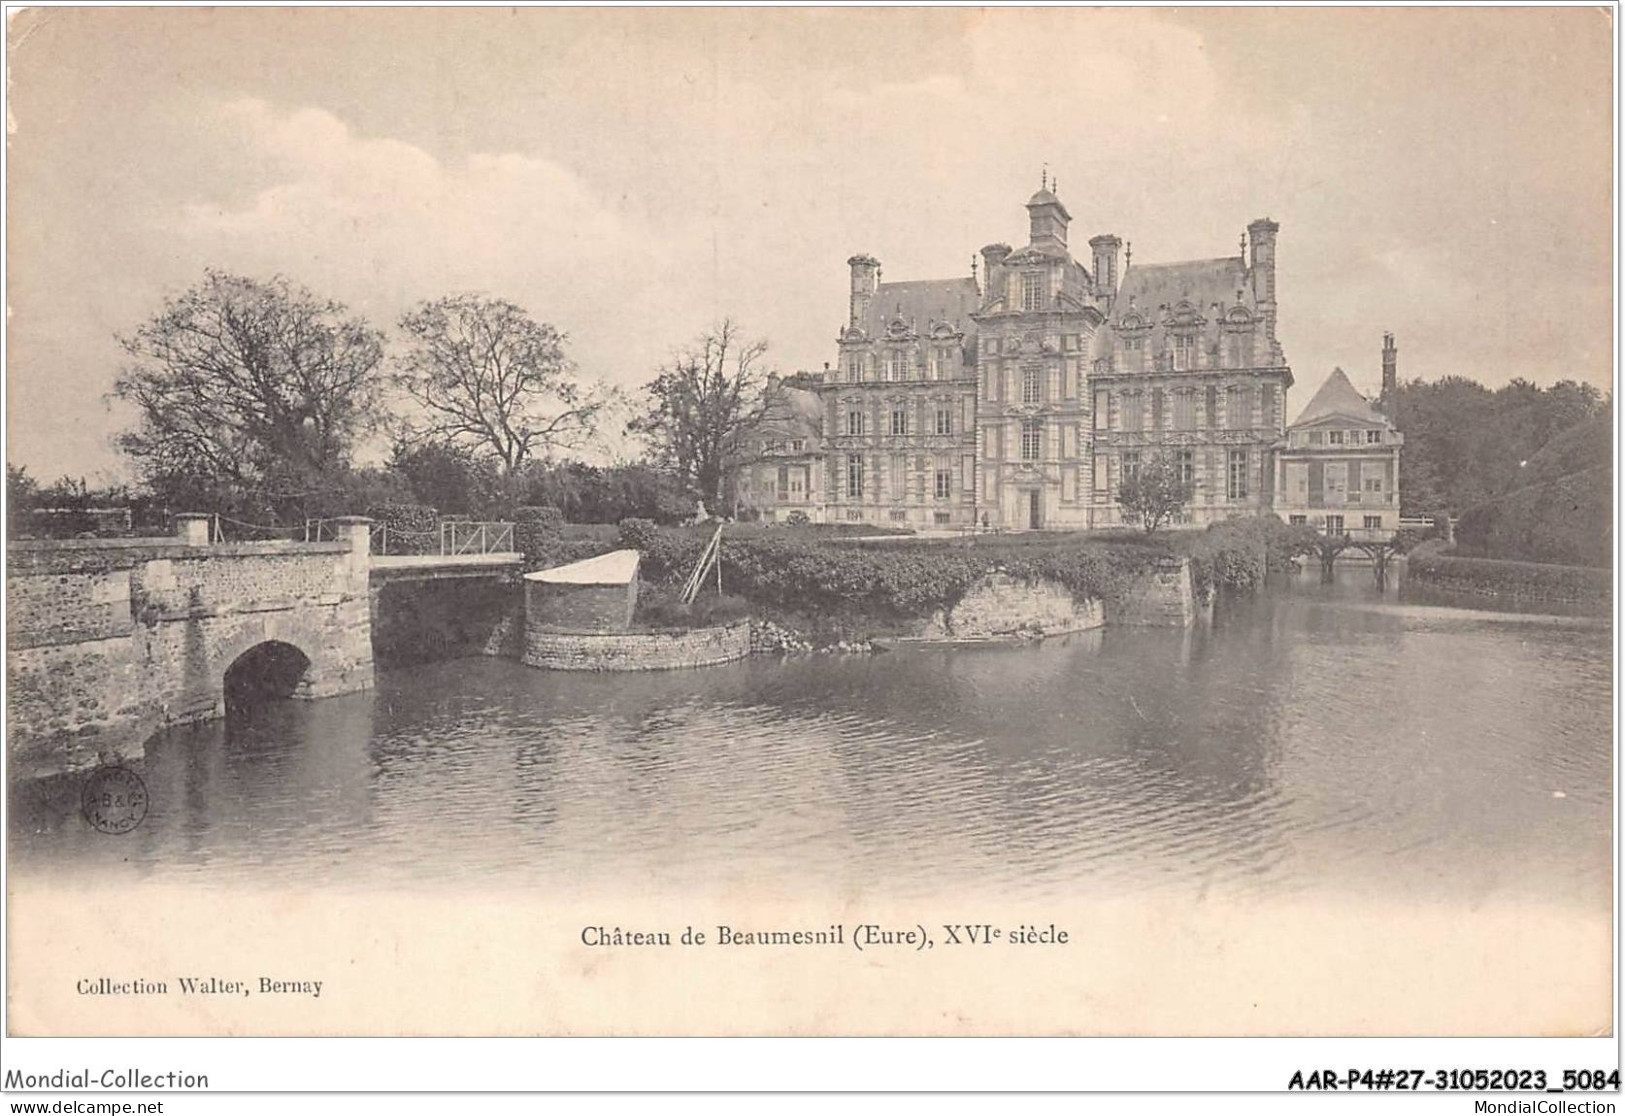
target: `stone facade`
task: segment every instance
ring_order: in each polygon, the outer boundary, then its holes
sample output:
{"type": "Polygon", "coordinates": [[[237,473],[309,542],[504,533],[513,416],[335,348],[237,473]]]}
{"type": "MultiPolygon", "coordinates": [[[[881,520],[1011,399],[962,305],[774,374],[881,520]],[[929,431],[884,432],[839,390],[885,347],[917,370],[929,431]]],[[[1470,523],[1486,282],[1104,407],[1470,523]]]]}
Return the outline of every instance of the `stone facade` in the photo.
{"type": "Polygon", "coordinates": [[[223,716],[225,673],[241,656],[267,642],[295,647],[306,663],[292,696],[314,698],[372,686],[366,523],[357,532],[342,542],[303,544],[273,542],[209,546],[185,525],[186,538],[15,542],[8,549],[8,746],[16,770],[24,774],[83,767],[105,758],[139,756],[147,736],[166,726],[223,716]]]}
{"type": "Polygon", "coordinates": [[[865,254],[850,258],[851,292],[848,323],[839,335],[837,364],[818,387],[822,399],[828,520],[923,528],[970,526],[975,516],[976,325],[972,317],[982,298],[974,278],[881,284],[879,261],[865,254]]]}
{"type": "Polygon", "coordinates": [[[823,406],[815,389],[823,377],[799,373],[790,377],[769,376],[763,398],[761,418],[745,438],[744,458],[736,467],[736,495],[739,507],[754,509],[765,522],[787,522],[799,512],[809,522],[822,522],[825,514],[825,459],[823,443],[823,406]]]}
{"type": "Polygon", "coordinates": [[[527,626],[522,662],[543,669],[586,671],[645,671],[707,666],[739,660],[751,654],[751,625],[748,620],[725,626],[681,631],[634,633],[556,632],[527,626]]]}
{"type": "Polygon", "coordinates": [[[932,528],[977,525],[1013,530],[1085,529],[1120,525],[1117,487],[1151,455],[1171,454],[1194,491],[1182,521],[1200,523],[1272,510],[1275,478],[1271,455],[1282,434],[1291,372],[1276,336],[1275,222],[1263,218],[1250,224],[1237,256],[1166,264],[1134,265],[1131,247],[1111,233],[1092,237],[1087,260],[1074,258],[1067,242],[1071,215],[1048,182],[1028,201],[1029,241],[1017,251],[1000,242],[981,249],[982,276],[959,279],[880,283],[880,262],[867,254],[852,257],[849,320],[839,336],[837,364],[818,389],[824,401],[827,519],[932,528]]]}
{"type": "MultiPolygon", "coordinates": [[[[1291,523],[1308,525],[1328,534],[1379,537],[1391,536],[1400,526],[1399,461],[1403,438],[1389,418],[1358,393],[1340,368],[1336,368],[1288,431],[1275,457],[1277,497],[1275,509],[1291,523]]],[[[1396,375],[1392,334],[1386,336],[1383,356],[1385,385],[1396,375]]]]}

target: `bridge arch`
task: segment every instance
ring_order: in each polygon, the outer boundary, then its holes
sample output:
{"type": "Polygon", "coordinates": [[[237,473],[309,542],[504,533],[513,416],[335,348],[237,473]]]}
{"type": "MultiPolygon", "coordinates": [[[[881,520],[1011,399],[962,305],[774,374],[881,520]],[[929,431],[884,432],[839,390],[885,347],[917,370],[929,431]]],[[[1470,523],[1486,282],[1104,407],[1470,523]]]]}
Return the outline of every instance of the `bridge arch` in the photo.
{"type": "Polygon", "coordinates": [[[235,656],[224,669],[222,681],[223,712],[229,717],[270,701],[308,695],[311,684],[312,658],[295,644],[278,639],[268,639],[253,644],[235,656]]]}

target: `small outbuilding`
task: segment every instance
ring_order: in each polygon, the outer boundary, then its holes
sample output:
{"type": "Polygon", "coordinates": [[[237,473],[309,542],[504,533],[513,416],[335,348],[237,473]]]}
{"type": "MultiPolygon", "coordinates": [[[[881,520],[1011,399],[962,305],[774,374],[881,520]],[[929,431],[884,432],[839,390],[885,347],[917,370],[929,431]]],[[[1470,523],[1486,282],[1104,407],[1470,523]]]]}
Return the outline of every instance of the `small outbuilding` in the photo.
{"type": "Polygon", "coordinates": [[[624,632],[630,628],[637,601],[639,553],[632,549],[622,549],[591,558],[526,574],[526,630],[565,632],[624,632]]]}

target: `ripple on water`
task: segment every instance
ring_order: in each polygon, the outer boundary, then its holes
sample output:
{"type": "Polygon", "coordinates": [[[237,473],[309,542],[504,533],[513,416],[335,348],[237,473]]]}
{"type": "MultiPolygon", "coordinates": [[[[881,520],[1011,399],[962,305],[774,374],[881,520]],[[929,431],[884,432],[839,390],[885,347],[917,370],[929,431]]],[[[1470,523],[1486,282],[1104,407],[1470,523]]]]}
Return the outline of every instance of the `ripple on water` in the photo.
{"type": "Polygon", "coordinates": [[[1040,897],[1175,888],[1280,894],[1326,888],[1429,896],[1515,892],[1606,911],[1610,852],[1611,641],[1606,626],[1397,603],[1346,583],[1329,595],[1301,585],[1222,608],[1213,625],[1183,632],[1111,630],[1021,647],[908,650],[881,656],[757,660],[701,671],[610,677],[547,674],[496,660],[466,660],[381,673],[375,693],[268,709],[247,724],[193,728],[156,739],[142,765],[155,805],[142,829],[115,847],[78,824],[72,779],[12,788],[12,853],[21,867],[54,865],[228,885],[238,881],[578,888],[635,881],[651,890],[718,886],[906,895],[966,885],[1040,897]]]}

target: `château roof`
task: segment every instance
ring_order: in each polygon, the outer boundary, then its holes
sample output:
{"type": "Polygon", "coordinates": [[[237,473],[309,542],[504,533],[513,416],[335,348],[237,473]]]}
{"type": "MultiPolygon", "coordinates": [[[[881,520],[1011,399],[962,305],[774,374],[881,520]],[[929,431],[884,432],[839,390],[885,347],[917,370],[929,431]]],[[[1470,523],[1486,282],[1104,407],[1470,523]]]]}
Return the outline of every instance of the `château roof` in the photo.
{"type": "Polygon", "coordinates": [[[1390,425],[1387,419],[1373,409],[1369,401],[1356,390],[1341,367],[1334,369],[1291,426],[1302,426],[1333,417],[1347,418],[1364,424],[1386,426],[1390,425]]]}
{"type": "Polygon", "coordinates": [[[1186,300],[1200,313],[1207,314],[1214,302],[1227,307],[1238,304],[1237,291],[1241,292],[1240,304],[1250,307],[1254,304],[1244,262],[1238,255],[1224,258],[1158,264],[1131,264],[1126,271],[1117,294],[1116,313],[1121,316],[1131,307],[1142,315],[1154,316],[1161,306],[1173,307],[1186,300]]]}
{"type": "Polygon", "coordinates": [[[979,309],[981,298],[975,279],[966,278],[881,283],[870,303],[866,320],[860,324],[871,339],[885,337],[890,322],[899,317],[917,333],[925,335],[934,321],[946,320],[969,336],[975,334],[975,326],[969,315],[979,309]]]}

